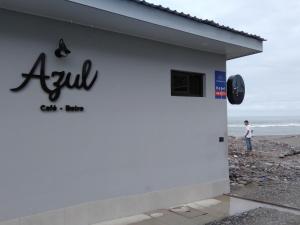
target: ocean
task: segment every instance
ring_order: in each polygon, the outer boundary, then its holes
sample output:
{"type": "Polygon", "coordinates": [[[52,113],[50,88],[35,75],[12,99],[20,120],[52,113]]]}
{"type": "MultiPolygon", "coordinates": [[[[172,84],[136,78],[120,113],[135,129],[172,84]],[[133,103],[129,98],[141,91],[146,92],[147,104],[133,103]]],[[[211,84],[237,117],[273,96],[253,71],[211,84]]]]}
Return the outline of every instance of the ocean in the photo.
{"type": "Polygon", "coordinates": [[[244,120],[249,120],[250,123],[253,129],[253,136],[272,135],[300,135],[300,117],[292,116],[284,116],[279,117],[271,116],[268,117],[264,116],[257,116],[245,118],[246,117],[230,117],[229,115],[228,122],[228,134],[231,136],[243,136],[245,130],[243,123],[244,120]]]}

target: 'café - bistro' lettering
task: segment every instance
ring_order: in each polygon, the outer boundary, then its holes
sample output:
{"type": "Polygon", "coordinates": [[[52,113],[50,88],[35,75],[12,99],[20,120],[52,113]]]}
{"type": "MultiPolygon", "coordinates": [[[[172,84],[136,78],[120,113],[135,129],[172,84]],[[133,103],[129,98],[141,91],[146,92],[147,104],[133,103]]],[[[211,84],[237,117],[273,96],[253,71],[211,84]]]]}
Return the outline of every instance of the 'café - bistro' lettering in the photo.
{"type": "Polygon", "coordinates": [[[24,73],[21,75],[25,78],[22,84],[19,86],[10,90],[14,92],[20,91],[22,89],[28,84],[31,79],[36,79],[40,80],[40,84],[43,91],[47,93],[49,97],[49,100],[53,102],[57,100],[59,97],[63,88],[66,87],[70,89],[75,89],[73,88],[79,89],[90,90],[94,84],[96,80],[98,75],[98,71],[95,72],[94,76],[90,82],[88,82],[88,77],[91,71],[92,64],[91,60],[87,60],[83,63],[81,75],[77,74],[73,82],[71,82],[71,78],[72,74],[70,72],[60,71],[56,71],[52,72],[51,76],[45,74],[46,55],[45,53],[41,53],[28,74],[24,73]],[[52,82],[53,87],[52,89],[48,86],[46,81],[52,78],[56,78],[56,80],[52,82]],[[40,69],[39,74],[36,74],[36,70],[40,65],[40,69]]]}

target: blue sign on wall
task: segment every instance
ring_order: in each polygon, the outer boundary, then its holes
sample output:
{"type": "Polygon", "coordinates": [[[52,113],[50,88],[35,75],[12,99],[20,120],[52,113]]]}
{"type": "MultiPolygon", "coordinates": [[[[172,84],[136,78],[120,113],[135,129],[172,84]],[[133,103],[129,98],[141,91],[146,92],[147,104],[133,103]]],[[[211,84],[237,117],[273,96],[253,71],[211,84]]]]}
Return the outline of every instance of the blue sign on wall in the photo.
{"type": "Polygon", "coordinates": [[[215,98],[218,99],[226,99],[227,94],[226,89],[227,84],[226,83],[226,73],[221,71],[215,71],[215,98]]]}

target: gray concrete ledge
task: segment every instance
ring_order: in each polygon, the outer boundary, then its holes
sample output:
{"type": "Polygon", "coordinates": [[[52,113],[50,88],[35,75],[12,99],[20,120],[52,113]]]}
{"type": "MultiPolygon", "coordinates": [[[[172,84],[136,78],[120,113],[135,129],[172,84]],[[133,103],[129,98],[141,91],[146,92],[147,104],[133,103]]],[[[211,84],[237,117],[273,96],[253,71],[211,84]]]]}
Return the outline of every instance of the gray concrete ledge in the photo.
{"type": "Polygon", "coordinates": [[[229,192],[229,180],[224,179],[208,183],[204,183],[196,185],[185,187],[176,188],[154,192],[137,195],[105,200],[96,201],[56,210],[15,219],[8,221],[0,222],[0,225],[90,225],[104,221],[133,215],[161,208],[166,208],[199,200],[215,197],[229,192]]]}

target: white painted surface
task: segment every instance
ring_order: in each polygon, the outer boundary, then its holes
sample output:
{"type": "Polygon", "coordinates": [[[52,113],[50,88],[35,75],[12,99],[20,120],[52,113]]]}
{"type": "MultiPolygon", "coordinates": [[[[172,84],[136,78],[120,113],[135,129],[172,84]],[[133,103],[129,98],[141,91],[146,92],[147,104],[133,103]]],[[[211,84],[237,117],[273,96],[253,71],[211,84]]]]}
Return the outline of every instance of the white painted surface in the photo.
{"type": "MultiPolygon", "coordinates": [[[[217,141],[220,136],[227,137],[226,101],[214,100],[214,70],[225,70],[225,56],[205,53],[121,35],[9,12],[1,10],[0,15],[1,34],[0,39],[0,97],[1,101],[0,114],[0,184],[0,221],[95,201],[102,201],[91,206],[88,217],[80,217],[84,223],[92,217],[94,223],[106,218],[136,214],[140,210],[155,209],[157,205],[179,204],[217,195],[228,191],[227,140],[224,144],[217,141]],[[93,63],[93,71],[98,69],[100,77],[90,92],[63,89],[58,105],[73,104],[85,106],[85,113],[41,113],[39,107],[43,104],[51,104],[37,81],[33,81],[23,90],[14,94],[8,89],[17,87],[22,81],[21,74],[30,70],[37,56],[44,51],[47,55],[46,73],[50,74],[54,70],[64,70],[76,73],[80,72],[84,59],[91,59],[93,63]],[[170,69],[206,73],[206,98],[174,97],[170,96],[170,69]],[[110,207],[104,207],[105,200],[141,194],[147,196],[143,201],[136,197],[136,203],[120,207],[111,212],[112,208],[117,207],[121,200],[112,201],[110,207]],[[55,58],[53,53],[61,36],[73,53],[63,60],[55,58]],[[186,188],[194,185],[198,188],[186,188]],[[146,193],[164,193],[159,195],[146,193]]],[[[62,223],[60,211],[56,216],[49,215],[54,225],[62,223]]],[[[41,219],[26,219],[21,224],[41,224],[41,219]]],[[[72,216],[77,210],[84,213],[85,206],[69,211],[72,216]]]]}

